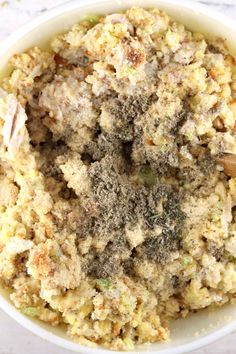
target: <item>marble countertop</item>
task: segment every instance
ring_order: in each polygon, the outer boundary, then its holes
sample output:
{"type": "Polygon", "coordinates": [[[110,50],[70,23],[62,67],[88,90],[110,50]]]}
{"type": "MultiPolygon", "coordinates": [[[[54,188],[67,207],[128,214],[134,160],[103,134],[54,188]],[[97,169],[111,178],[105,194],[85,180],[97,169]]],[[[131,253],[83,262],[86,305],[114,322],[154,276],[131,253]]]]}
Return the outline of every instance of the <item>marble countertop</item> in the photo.
{"type": "MultiPolygon", "coordinates": [[[[61,349],[37,337],[26,330],[19,325],[0,310],[0,354],[23,354],[27,353],[32,354],[39,354],[43,353],[48,354],[69,354],[72,352],[61,349]]],[[[68,1],[69,0],[0,0],[0,41],[2,39],[35,16],[55,6],[68,1]]],[[[236,333],[233,333],[215,343],[197,351],[193,352],[193,354],[236,354],[236,333]]],[[[199,0],[200,3],[205,4],[209,6],[209,10],[214,9],[219,11],[227,15],[236,20],[236,0],[199,0]]],[[[198,1],[196,0],[188,0],[191,1],[198,1]]]]}
{"type": "MultiPolygon", "coordinates": [[[[32,18],[49,9],[60,4],[61,4],[66,2],[70,0],[0,0],[0,40],[7,36],[10,33],[15,30],[21,25],[25,23],[32,18]]],[[[236,0],[199,0],[200,3],[209,5],[210,7],[215,9],[227,15],[236,19],[236,0]]],[[[196,0],[188,0],[191,1],[198,1],[196,0]]]]}

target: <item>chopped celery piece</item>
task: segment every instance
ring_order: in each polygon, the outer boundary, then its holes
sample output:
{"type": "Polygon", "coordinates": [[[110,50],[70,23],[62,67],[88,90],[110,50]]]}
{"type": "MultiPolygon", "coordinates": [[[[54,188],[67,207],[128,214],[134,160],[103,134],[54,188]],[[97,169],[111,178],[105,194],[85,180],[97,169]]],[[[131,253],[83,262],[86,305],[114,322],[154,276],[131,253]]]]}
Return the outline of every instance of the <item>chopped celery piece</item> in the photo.
{"type": "Polygon", "coordinates": [[[101,291],[107,290],[111,285],[111,281],[107,279],[97,279],[96,282],[98,286],[101,291]]]}
{"type": "Polygon", "coordinates": [[[22,308],[21,311],[22,314],[32,317],[39,317],[41,313],[42,312],[40,308],[36,307],[24,307],[26,308],[22,308]]]}

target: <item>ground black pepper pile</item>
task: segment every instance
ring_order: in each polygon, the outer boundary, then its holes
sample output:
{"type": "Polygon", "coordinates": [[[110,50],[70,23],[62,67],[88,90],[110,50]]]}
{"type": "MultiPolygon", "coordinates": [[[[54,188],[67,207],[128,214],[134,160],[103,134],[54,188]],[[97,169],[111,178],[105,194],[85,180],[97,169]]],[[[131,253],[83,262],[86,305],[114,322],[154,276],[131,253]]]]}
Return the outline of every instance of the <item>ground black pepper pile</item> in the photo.
{"type": "MultiPolygon", "coordinates": [[[[135,275],[135,264],[146,259],[154,263],[164,264],[170,260],[173,253],[181,248],[182,231],[185,216],[181,209],[181,200],[177,188],[163,180],[163,176],[171,175],[173,171],[172,157],[168,156],[168,151],[164,155],[162,152],[150,153],[144,151],[143,132],[140,128],[140,120],[144,120],[152,104],[159,100],[155,94],[141,95],[127,97],[123,96],[112,97],[100,108],[102,112],[108,115],[112,122],[108,131],[98,124],[93,137],[87,144],[80,155],[83,162],[88,168],[88,173],[91,189],[88,193],[78,200],[80,211],[78,218],[75,211],[64,210],[64,218],[56,221],[58,225],[66,224],[70,232],[76,232],[78,240],[90,237],[98,237],[103,240],[106,245],[104,250],[100,251],[92,249],[84,261],[84,270],[90,276],[97,278],[108,278],[115,274],[123,272],[131,276],[135,275]],[[127,238],[127,230],[134,230],[139,224],[141,228],[142,242],[134,247],[127,238]],[[136,149],[143,151],[138,160],[134,157],[136,149]]],[[[58,164],[53,163],[57,156],[63,154],[67,160],[66,146],[62,140],[54,143],[58,147],[52,149],[53,153],[47,158],[42,166],[43,173],[60,181],[63,187],[60,194],[65,199],[70,199],[72,190],[67,187],[58,164]]],[[[184,110],[179,116],[166,121],[166,129],[170,130],[174,141],[178,139],[178,129],[173,130],[176,123],[185,119],[186,111],[184,110]]],[[[171,150],[177,162],[177,148],[171,150]]],[[[47,147],[42,144],[39,148],[40,152],[47,147]]]]}
{"type": "Polygon", "coordinates": [[[132,158],[132,149],[136,136],[133,121],[146,112],[154,97],[135,97],[125,100],[122,96],[121,100],[117,98],[106,104],[106,109],[114,116],[115,122],[112,132],[106,133],[98,130],[93,141],[87,145],[83,158],[89,166],[89,176],[93,193],[89,196],[86,203],[95,205],[96,215],[88,216],[86,225],[81,232],[81,236],[98,235],[108,240],[105,250],[100,253],[95,253],[93,258],[86,265],[87,274],[96,278],[107,278],[122,270],[130,274],[132,273],[132,266],[135,262],[145,259],[163,264],[169,260],[172,253],[180,249],[182,229],[184,214],[181,210],[178,193],[173,186],[158,182],[158,174],[149,163],[137,165],[132,158]],[[135,228],[138,223],[142,224],[144,239],[142,243],[136,247],[131,247],[126,238],[126,230],[135,228]]]}

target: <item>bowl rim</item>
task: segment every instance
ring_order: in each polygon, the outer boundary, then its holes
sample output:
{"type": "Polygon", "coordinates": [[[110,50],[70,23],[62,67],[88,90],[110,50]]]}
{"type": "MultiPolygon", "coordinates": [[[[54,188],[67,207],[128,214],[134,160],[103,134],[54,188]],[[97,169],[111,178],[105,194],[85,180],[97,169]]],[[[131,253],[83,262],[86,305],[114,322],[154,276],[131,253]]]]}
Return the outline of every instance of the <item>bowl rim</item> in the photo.
{"type": "MultiPolygon", "coordinates": [[[[84,346],[69,339],[65,339],[43,328],[38,324],[34,323],[30,318],[22,314],[0,293],[0,308],[11,317],[19,324],[26,329],[50,343],[57,345],[59,347],[72,351],[87,354],[96,354],[94,353],[108,354],[112,352],[111,350],[100,347],[92,348],[84,346]]],[[[89,5],[95,5],[101,3],[109,3],[110,0],[72,0],[56,6],[35,17],[27,23],[21,26],[11,34],[4,39],[0,41],[0,57],[8,51],[22,37],[44,23],[60,15],[65,12],[69,12],[82,6],[89,5]]],[[[213,342],[236,330],[236,320],[234,320],[229,323],[216,330],[213,332],[195,339],[188,343],[179,345],[174,348],[168,348],[150,352],[152,353],[167,354],[176,354],[187,353],[200,348],[213,342]]],[[[197,12],[202,13],[210,19],[214,20],[222,24],[226,27],[236,30],[236,21],[221,13],[213,9],[209,11],[209,7],[194,1],[189,2],[188,0],[165,0],[166,5],[177,5],[197,12]]],[[[117,4],[125,9],[127,7],[125,0],[114,0],[117,4]]],[[[124,351],[128,354],[132,354],[136,352],[139,354],[144,354],[148,352],[147,347],[142,351],[124,351]]],[[[115,351],[115,353],[122,354],[125,352],[122,351],[115,351]]],[[[159,2],[164,2],[163,0],[157,0],[157,8],[159,2]]]]}
{"type": "MultiPolygon", "coordinates": [[[[82,6],[86,5],[95,5],[101,3],[109,2],[109,0],[71,0],[69,1],[58,5],[36,16],[28,22],[20,27],[5,38],[0,41],[0,56],[10,49],[15,42],[28,33],[43,23],[61,14],[65,11],[67,12],[82,6]]],[[[210,18],[225,25],[227,27],[236,29],[236,20],[234,20],[214,9],[209,12],[209,6],[195,1],[181,0],[165,0],[165,4],[174,5],[178,5],[197,12],[203,13],[210,18]]],[[[112,0],[119,5],[125,8],[126,7],[125,0],[112,0]]],[[[157,7],[159,2],[163,2],[163,0],[157,0],[157,7]]]]}

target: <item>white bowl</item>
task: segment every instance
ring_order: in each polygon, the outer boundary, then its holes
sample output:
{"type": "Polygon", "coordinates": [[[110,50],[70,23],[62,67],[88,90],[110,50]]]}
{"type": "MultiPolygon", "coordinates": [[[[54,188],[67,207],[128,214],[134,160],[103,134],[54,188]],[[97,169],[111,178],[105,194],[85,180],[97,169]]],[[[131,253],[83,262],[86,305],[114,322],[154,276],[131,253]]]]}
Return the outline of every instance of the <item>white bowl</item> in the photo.
{"type": "MultiPolygon", "coordinates": [[[[202,32],[209,36],[220,36],[226,39],[232,53],[236,53],[236,23],[228,18],[206,7],[200,6],[192,1],[169,0],[79,0],[67,3],[43,14],[26,25],[10,36],[0,44],[0,70],[1,76],[5,75],[10,68],[7,65],[9,58],[14,54],[25,50],[34,45],[41,45],[45,46],[52,36],[56,33],[64,31],[70,26],[80,20],[83,15],[91,13],[102,14],[124,9],[134,5],[145,7],[157,7],[166,11],[177,20],[183,23],[192,30],[197,30],[202,32]]],[[[232,305],[228,305],[210,313],[206,310],[197,313],[185,319],[181,319],[173,322],[171,326],[171,340],[167,343],[158,343],[147,346],[141,346],[136,348],[135,352],[142,353],[149,351],[153,353],[166,354],[170,354],[185,353],[208,344],[220,338],[236,329],[236,307],[232,305]]],[[[67,337],[63,328],[54,328],[36,320],[32,320],[21,314],[13,307],[9,300],[8,294],[4,289],[0,290],[0,305],[2,309],[23,326],[43,338],[61,347],[77,352],[86,354],[93,353],[105,354],[111,352],[102,348],[92,349],[82,346],[71,340],[67,337]]]]}

